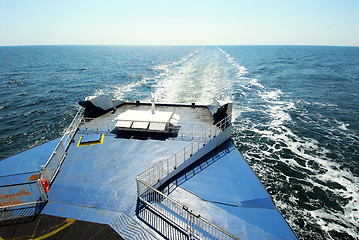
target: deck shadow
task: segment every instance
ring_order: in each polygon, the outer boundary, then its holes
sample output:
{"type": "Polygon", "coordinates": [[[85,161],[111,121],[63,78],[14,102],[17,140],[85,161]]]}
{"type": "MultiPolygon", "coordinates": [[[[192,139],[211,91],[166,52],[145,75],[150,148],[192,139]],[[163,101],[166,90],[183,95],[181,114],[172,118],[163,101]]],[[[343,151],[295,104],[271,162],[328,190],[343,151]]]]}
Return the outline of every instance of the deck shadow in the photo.
{"type": "Polygon", "coordinates": [[[33,221],[40,215],[42,210],[45,206],[46,202],[42,203],[38,203],[37,205],[29,207],[20,207],[11,209],[7,209],[0,211],[0,226],[10,225],[15,224],[29,222],[33,221]]]}
{"type": "Polygon", "coordinates": [[[195,162],[174,176],[161,186],[158,190],[167,195],[171,193],[179,186],[180,186],[213,164],[234,150],[234,148],[229,147],[229,145],[224,143],[207,154],[199,160],[195,162]]]}
{"type": "Polygon", "coordinates": [[[171,138],[176,138],[178,135],[178,131],[168,132],[169,133],[156,132],[136,131],[116,130],[114,130],[110,133],[114,133],[116,134],[116,138],[137,139],[142,140],[152,139],[159,140],[165,140],[171,138]]]}

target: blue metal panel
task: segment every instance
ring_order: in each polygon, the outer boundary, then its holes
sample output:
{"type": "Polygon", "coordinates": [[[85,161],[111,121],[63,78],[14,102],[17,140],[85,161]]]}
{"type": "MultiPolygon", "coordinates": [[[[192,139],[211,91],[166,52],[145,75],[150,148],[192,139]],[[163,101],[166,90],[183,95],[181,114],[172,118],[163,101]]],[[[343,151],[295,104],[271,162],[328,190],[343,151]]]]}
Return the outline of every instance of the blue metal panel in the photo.
{"type": "Polygon", "coordinates": [[[81,139],[80,144],[95,142],[99,142],[101,139],[102,135],[100,134],[91,134],[89,135],[83,135],[81,139]]]}
{"type": "MultiPolygon", "coordinates": [[[[227,141],[218,148],[202,158],[201,164],[196,165],[184,175],[178,178],[177,182],[181,187],[207,201],[227,211],[227,216],[221,216],[221,217],[234,224],[242,219],[246,229],[252,229],[249,232],[255,233],[258,228],[258,237],[261,231],[261,234],[266,233],[270,236],[287,239],[296,239],[294,234],[282,216],[276,209],[269,195],[257,177],[231,141],[227,141]]],[[[236,226],[229,227],[235,232],[236,226]]],[[[255,239],[257,236],[250,236],[255,239]]],[[[197,204],[191,203],[195,206],[197,204]]],[[[210,215],[212,213],[205,213],[210,215]]]]}
{"type": "Polygon", "coordinates": [[[185,181],[180,185],[184,188],[192,192],[209,201],[218,202],[230,205],[263,208],[275,208],[275,207],[269,195],[266,191],[257,177],[231,141],[227,141],[220,148],[213,151],[203,158],[203,163],[199,166],[197,166],[187,174],[186,179],[190,178],[190,181],[185,181]]]}
{"type": "Polygon", "coordinates": [[[4,176],[0,176],[0,186],[9,185],[19,184],[20,183],[33,182],[39,179],[40,173],[40,171],[36,171],[38,172],[29,172],[21,174],[9,175],[4,176]]]}
{"type": "Polygon", "coordinates": [[[53,140],[20,153],[0,161],[0,176],[23,173],[26,172],[30,172],[37,171],[41,170],[41,165],[45,164],[61,138],[53,140]]]}
{"type": "Polygon", "coordinates": [[[69,204],[65,204],[56,202],[49,202],[43,210],[41,214],[44,214],[80,220],[94,222],[98,223],[109,224],[119,215],[119,211],[111,211],[103,209],[92,208],[84,206],[78,206],[69,204]]]}
{"type": "Polygon", "coordinates": [[[256,208],[234,207],[226,205],[218,204],[214,204],[239,218],[252,225],[280,239],[297,239],[295,235],[287,223],[279,212],[275,209],[256,208]]]}

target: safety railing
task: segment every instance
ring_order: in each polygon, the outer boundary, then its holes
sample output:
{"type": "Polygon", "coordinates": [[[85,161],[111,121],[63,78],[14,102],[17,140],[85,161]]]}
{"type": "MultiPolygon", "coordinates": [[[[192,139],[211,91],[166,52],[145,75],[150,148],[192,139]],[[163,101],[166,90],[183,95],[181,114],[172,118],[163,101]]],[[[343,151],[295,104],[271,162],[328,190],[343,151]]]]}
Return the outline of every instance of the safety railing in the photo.
{"type": "Polygon", "coordinates": [[[81,124],[85,130],[94,130],[97,132],[108,132],[115,128],[115,122],[112,120],[107,120],[101,119],[101,121],[97,124],[96,122],[97,118],[82,117],[81,124]]]}
{"type": "MultiPolygon", "coordinates": [[[[168,138],[172,139],[190,141],[194,139],[203,133],[206,129],[204,124],[194,123],[181,122],[175,125],[169,124],[166,130],[168,133],[172,133],[174,134],[168,138]]],[[[107,133],[112,131],[115,127],[116,121],[114,120],[107,120],[101,119],[101,121],[97,121],[97,118],[93,118],[83,117],[81,123],[83,131],[93,132],[98,133],[98,132],[107,133]]],[[[134,132],[143,132],[143,129],[132,129],[124,128],[121,130],[130,130],[134,132]]],[[[162,132],[164,131],[149,130],[145,131],[152,132],[162,132]]],[[[163,124],[163,122],[156,122],[152,122],[153,123],[158,123],[163,124]]],[[[132,119],[127,121],[132,122],[132,119]]],[[[141,122],[140,120],[136,122],[141,122]]],[[[147,122],[146,120],[142,122],[147,122]]]]}
{"type": "Polygon", "coordinates": [[[141,180],[137,180],[137,185],[138,191],[143,193],[139,197],[140,200],[145,203],[165,218],[169,220],[184,231],[190,236],[190,239],[204,239],[217,240],[221,239],[228,240],[235,239],[237,240],[238,238],[229,233],[195,213],[190,210],[185,206],[177,202],[169,197],[141,180]]]}
{"type": "Polygon", "coordinates": [[[50,186],[57,174],[67,153],[67,150],[78,128],[82,121],[82,112],[80,108],[69,126],[64,132],[62,137],[58,144],[55,148],[50,157],[44,166],[41,166],[41,174],[40,178],[41,180],[45,179],[48,185],[50,186]]]}
{"type": "MultiPolygon", "coordinates": [[[[57,174],[66,155],[66,152],[81,122],[82,116],[80,108],[70,125],[64,132],[60,141],[52,153],[45,165],[41,167],[41,171],[37,177],[31,181],[26,181],[18,183],[5,185],[0,186],[0,208],[4,209],[21,206],[29,206],[47,201],[47,192],[50,186],[57,174]]],[[[2,179],[2,182],[6,182],[6,179],[2,179]]],[[[26,173],[22,174],[26,176],[26,173]]],[[[14,176],[8,176],[9,178],[14,176]]]]}
{"type": "Polygon", "coordinates": [[[41,179],[45,179],[50,185],[52,183],[66,155],[66,152],[64,144],[62,140],[62,138],[44,166],[41,166],[41,179]]]}
{"type": "Polygon", "coordinates": [[[66,150],[67,152],[67,149],[69,146],[79,126],[81,125],[83,116],[81,107],[80,107],[68,128],[64,131],[62,139],[61,139],[64,145],[64,147],[66,150]]]}
{"type": "Polygon", "coordinates": [[[35,181],[31,181],[23,183],[6,185],[0,186],[0,209],[3,210],[8,208],[24,206],[30,206],[38,204],[47,201],[47,196],[40,180],[39,179],[35,181]]]}
{"type": "Polygon", "coordinates": [[[187,232],[190,237],[196,239],[239,239],[234,236],[190,210],[184,205],[177,203],[177,202],[153,187],[157,183],[163,179],[179,166],[185,162],[189,158],[231,125],[231,116],[228,116],[207,130],[202,134],[179,150],[174,153],[167,159],[158,163],[152,167],[136,177],[138,198],[152,208],[161,214],[161,215],[187,232]]]}
{"type": "Polygon", "coordinates": [[[192,140],[196,138],[202,134],[204,130],[208,129],[207,128],[206,125],[198,123],[182,123],[182,122],[177,125],[178,133],[176,139],[179,140],[192,140]]]}
{"type": "Polygon", "coordinates": [[[194,154],[198,151],[220,133],[228,127],[231,123],[231,116],[228,116],[222,120],[205,131],[200,135],[166,159],[158,163],[144,172],[137,176],[138,179],[152,186],[164,178],[170,173],[194,154]]]}

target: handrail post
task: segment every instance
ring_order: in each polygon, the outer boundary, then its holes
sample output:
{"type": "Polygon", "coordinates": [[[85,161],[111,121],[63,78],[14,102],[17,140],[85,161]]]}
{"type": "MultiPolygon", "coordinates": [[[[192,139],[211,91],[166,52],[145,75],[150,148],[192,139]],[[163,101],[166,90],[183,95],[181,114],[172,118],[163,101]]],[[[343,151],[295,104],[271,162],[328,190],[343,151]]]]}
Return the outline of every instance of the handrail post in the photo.
{"type": "Polygon", "coordinates": [[[40,179],[38,179],[36,183],[38,189],[40,194],[40,196],[43,201],[47,201],[47,194],[46,194],[44,189],[43,187],[40,179]]]}
{"type": "Polygon", "coordinates": [[[169,173],[169,159],[167,157],[167,165],[166,163],[167,167],[167,176],[169,173]]]}
{"type": "Polygon", "coordinates": [[[49,180],[50,180],[46,169],[42,164],[41,168],[41,172],[40,176],[42,177],[43,174],[43,178],[47,181],[49,182],[49,180]]]}
{"type": "Polygon", "coordinates": [[[175,153],[175,165],[174,169],[178,168],[177,167],[177,153],[175,153]]]}
{"type": "Polygon", "coordinates": [[[190,156],[194,155],[193,154],[193,144],[194,144],[192,140],[191,145],[191,152],[190,156]]]}
{"type": "Polygon", "coordinates": [[[160,182],[161,176],[161,174],[163,170],[163,162],[161,162],[161,171],[158,171],[158,182],[160,182]]]}
{"type": "Polygon", "coordinates": [[[192,238],[194,235],[194,217],[192,213],[191,212],[189,213],[190,217],[190,223],[191,221],[190,228],[190,239],[194,239],[192,238]]]}
{"type": "Polygon", "coordinates": [[[140,190],[140,185],[139,187],[140,182],[139,184],[139,180],[140,179],[136,178],[137,192],[138,198],[140,198],[140,193],[141,195],[140,190]]]}
{"type": "Polygon", "coordinates": [[[183,149],[183,162],[185,162],[185,158],[187,157],[185,155],[186,151],[185,153],[186,147],[186,145],[183,149]]]}
{"type": "Polygon", "coordinates": [[[193,130],[193,124],[191,125],[192,133],[192,141],[194,137],[193,130]]]}

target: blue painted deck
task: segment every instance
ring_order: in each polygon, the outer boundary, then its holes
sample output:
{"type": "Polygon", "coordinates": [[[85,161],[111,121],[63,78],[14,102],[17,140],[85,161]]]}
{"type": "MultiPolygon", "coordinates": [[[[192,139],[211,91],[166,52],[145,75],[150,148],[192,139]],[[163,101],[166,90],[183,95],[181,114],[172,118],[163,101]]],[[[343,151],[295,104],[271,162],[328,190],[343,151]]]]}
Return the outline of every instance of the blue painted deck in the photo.
{"type": "MultiPolygon", "coordinates": [[[[105,136],[102,144],[98,144],[86,146],[77,146],[81,134],[75,135],[75,143],[70,146],[67,156],[60,171],[49,192],[49,201],[59,203],[102,209],[121,211],[133,216],[137,201],[137,190],[135,177],[152,166],[156,163],[164,159],[177,150],[184,146],[188,142],[169,140],[164,141],[158,140],[141,140],[116,138],[115,135],[111,134],[105,136]]],[[[51,205],[45,207],[45,214],[51,205]]]]}

